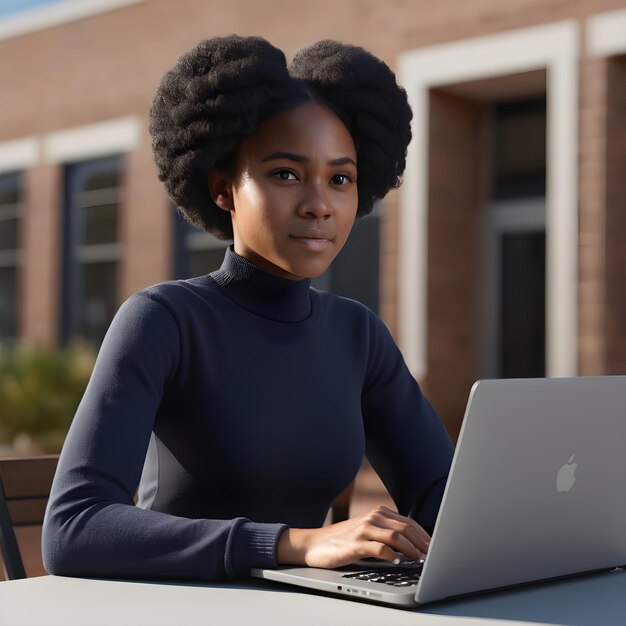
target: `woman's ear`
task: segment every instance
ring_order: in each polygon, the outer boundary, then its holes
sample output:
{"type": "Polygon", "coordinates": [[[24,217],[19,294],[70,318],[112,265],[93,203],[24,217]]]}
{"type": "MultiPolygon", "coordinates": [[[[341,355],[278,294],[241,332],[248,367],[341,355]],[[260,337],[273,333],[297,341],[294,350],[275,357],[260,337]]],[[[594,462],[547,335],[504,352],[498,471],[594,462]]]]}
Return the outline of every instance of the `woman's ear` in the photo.
{"type": "Polygon", "coordinates": [[[208,186],[210,195],[214,203],[222,210],[229,212],[234,208],[232,197],[232,181],[231,177],[226,171],[217,169],[209,171],[208,182],[208,186]]]}

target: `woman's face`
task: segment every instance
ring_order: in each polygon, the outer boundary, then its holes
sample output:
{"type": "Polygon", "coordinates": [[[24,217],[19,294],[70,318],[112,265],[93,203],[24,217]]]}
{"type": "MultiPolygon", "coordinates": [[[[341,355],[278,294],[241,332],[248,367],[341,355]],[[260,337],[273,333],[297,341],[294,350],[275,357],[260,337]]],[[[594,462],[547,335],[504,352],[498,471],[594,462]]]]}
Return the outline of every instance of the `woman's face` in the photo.
{"type": "Polygon", "coordinates": [[[231,213],[234,235],[234,250],[256,266],[272,274],[289,279],[311,278],[323,273],[344,245],[354,222],[358,203],[356,150],[351,135],[336,115],[320,104],[308,102],[277,115],[263,123],[254,134],[244,140],[238,149],[231,173],[212,172],[209,183],[212,196],[218,205],[231,213]]]}

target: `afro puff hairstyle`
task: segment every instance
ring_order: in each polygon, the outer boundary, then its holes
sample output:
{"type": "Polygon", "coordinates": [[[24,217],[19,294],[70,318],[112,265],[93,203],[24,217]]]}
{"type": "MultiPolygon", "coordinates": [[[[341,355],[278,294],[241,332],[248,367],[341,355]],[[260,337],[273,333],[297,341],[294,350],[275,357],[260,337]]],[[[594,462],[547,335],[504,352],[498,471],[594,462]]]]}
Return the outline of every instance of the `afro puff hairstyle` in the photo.
{"type": "Polygon", "coordinates": [[[153,99],[149,115],[149,127],[158,174],[172,200],[187,221],[221,239],[233,239],[231,216],[213,203],[208,190],[208,174],[213,169],[228,169],[241,141],[253,133],[264,120],[306,101],[317,101],[331,108],[347,127],[355,142],[359,174],[357,182],[359,202],[356,216],[363,216],[371,212],[375,198],[383,198],[390,189],[399,187],[406,162],[406,150],[411,138],[410,123],[412,116],[405,91],[397,85],[395,76],[386,64],[362,48],[328,40],[321,41],[299,52],[288,69],[284,53],[262,38],[231,36],[205,40],[180,58],[174,68],[164,75],[153,99]]]}

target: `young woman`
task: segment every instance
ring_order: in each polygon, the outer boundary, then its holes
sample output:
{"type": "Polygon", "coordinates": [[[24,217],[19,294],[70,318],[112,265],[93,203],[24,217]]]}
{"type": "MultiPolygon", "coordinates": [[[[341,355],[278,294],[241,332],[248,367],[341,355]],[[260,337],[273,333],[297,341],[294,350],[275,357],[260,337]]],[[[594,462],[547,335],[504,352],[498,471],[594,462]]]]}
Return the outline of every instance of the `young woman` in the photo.
{"type": "Polygon", "coordinates": [[[389,67],[362,49],[325,40],[299,53],[287,69],[283,53],[261,38],[230,37],[207,40],[182,57],[161,82],[151,107],[150,128],[160,178],[187,221],[220,237],[234,239],[219,270],[201,277],[155,285],[135,294],[121,306],[103,342],[91,380],[72,424],[60,460],[43,529],[43,560],[48,572],[63,575],[214,580],[243,575],[251,568],[293,563],[332,568],[369,555],[393,561],[398,551],[416,559],[426,551],[452,457],[452,445],[441,423],[410,374],[386,326],[362,304],[310,288],[310,279],[324,272],[345,243],[356,216],[368,214],[375,200],[400,183],[410,134],[410,108],[389,67]],[[331,502],[355,477],[365,452],[397,503],[399,514],[383,507],[338,524],[322,526],[331,502]]]}

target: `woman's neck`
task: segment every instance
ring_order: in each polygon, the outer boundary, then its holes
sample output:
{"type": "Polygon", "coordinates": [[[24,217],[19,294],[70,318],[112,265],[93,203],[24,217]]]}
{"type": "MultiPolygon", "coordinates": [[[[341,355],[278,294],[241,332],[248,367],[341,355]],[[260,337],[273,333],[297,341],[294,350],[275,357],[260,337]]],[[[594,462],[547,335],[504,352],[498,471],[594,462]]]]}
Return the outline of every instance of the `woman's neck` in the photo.
{"type": "Polygon", "coordinates": [[[221,267],[210,275],[228,297],[243,308],[255,314],[275,321],[286,322],[298,322],[307,318],[311,311],[311,304],[309,292],[311,279],[293,280],[278,277],[264,271],[234,252],[233,247],[228,246],[221,267]]]}

